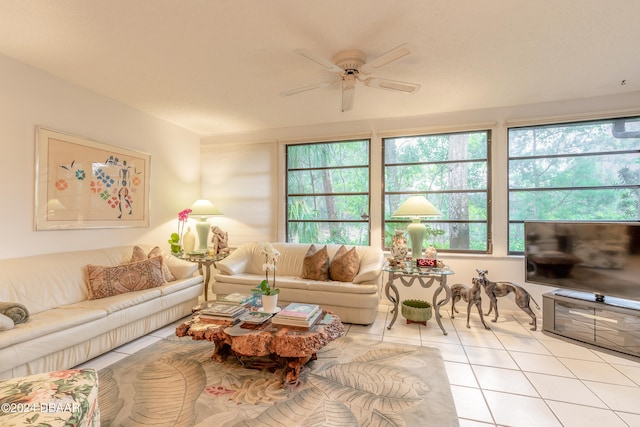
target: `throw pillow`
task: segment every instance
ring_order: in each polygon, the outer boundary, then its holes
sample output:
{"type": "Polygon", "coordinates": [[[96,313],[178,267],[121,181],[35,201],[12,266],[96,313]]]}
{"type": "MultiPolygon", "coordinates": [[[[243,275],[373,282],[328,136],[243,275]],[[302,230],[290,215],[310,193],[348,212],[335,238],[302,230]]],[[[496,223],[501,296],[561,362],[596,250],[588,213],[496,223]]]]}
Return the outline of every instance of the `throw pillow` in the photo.
{"type": "Polygon", "coordinates": [[[23,305],[18,303],[10,302],[0,302],[0,313],[8,317],[12,320],[14,324],[18,324],[26,322],[29,318],[29,312],[27,308],[23,305]]]}
{"type": "Polygon", "coordinates": [[[156,287],[162,285],[164,281],[162,273],[162,257],[155,257],[153,258],[112,267],[89,265],[86,268],[89,299],[98,299],[130,292],[156,287]]]}
{"type": "Polygon", "coordinates": [[[321,281],[329,281],[329,258],[326,245],[321,250],[316,250],[316,246],[312,244],[306,254],[303,263],[302,278],[321,281]]]}
{"type": "Polygon", "coordinates": [[[351,282],[358,272],[360,263],[355,247],[349,250],[348,251],[343,244],[336,253],[330,263],[329,274],[331,280],[345,282],[351,282]]]}
{"type": "Polygon", "coordinates": [[[198,264],[184,260],[172,255],[167,255],[163,260],[166,264],[175,278],[176,280],[180,280],[187,279],[193,277],[198,269],[198,264]]]}
{"type": "Polygon", "coordinates": [[[10,317],[0,314],[0,331],[8,330],[13,328],[15,325],[13,321],[10,317]]]}
{"type": "MultiPolygon", "coordinates": [[[[144,259],[160,256],[164,259],[164,254],[161,249],[157,246],[152,249],[149,254],[145,254],[144,250],[138,246],[134,246],[133,251],[132,258],[132,262],[141,261],[146,260],[144,259]]],[[[165,281],[169,282],[176,280],[176,279],[171,272],[164,261],[162,264],[162,271],[165,281]]]]}

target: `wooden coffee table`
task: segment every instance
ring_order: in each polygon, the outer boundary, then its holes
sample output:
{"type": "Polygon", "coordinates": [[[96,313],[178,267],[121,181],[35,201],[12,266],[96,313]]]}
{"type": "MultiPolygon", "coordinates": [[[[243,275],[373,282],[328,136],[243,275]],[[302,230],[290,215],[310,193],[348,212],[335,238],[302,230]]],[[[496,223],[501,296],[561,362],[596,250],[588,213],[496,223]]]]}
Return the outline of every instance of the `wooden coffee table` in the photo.
{"type": "Polygon", "coordinates": [[[231,326],[199,322],[196,316],[180,325],[176,328],[176,335],[180,337],[189,336],[196,340],[205,340],[214,342],[215,346],[212,358],[219,362],[225,361],[230,354],[239,357],[263,357],[267,356],[284,368],[284,383],[296,382],[301,369],[308,361],[316,359],[316,353],[330,342],[344,335],[344,327],[337,315],[330,312],[324,312],[322,320],[310,328],[303,328],[276,326],[272,325],[270,321],[253,329],[243,328],[241,324],[231,326]]]}

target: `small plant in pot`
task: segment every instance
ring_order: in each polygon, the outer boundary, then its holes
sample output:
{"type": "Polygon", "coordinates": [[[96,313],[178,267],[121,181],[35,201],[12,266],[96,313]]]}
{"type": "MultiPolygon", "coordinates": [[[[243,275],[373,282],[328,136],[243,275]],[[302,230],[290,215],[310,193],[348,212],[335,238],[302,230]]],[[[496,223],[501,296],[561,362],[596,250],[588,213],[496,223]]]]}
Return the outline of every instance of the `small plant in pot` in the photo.
{"type": "Polygon", "coordinates": [[[401,314],[407,319],[407,323],[418,323],[422,324],[426,326],[426,322],[432,317],[432,305],[428,302],[420,300],[403,300],[401,307],[401,314]]]}
{"type": "Polygon", "coordinates": [[[262,298],[262,304],[264,312],[273,312],[277,311],[277,300],[280,289],[276,287],[276,267],[278,258],[280,254],[278,250],[273,247],[270,243],[264,242],[266,243],[262,243],[261,254],[265,256],[265,262],[262,267],[263,271],[265,271],[265,278],[257,287],[252,289],[252,292],[261,294],[262,298]],[[273,272],[273,284],[269,283],[269,272],[273,272]]]}

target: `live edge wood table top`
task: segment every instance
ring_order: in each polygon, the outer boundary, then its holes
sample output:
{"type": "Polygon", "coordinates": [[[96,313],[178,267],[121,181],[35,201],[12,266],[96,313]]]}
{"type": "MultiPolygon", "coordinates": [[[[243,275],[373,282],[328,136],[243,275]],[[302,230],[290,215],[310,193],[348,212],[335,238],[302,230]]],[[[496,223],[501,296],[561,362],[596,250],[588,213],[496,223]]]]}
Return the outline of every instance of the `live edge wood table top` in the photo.
{"type": "Polygon", "coordinates": [[[212,358],[219,362],[225,361],[230,354],[239,357],[269,357],[284,366],[284,383],[295,383],[302,367],[309,361],[316,359],[316,354],[319,350],[332,341],[344,335],[344,327],[337,315],[330,312],[324,312],[320,321],[310,328],[275,326],[268,321],[258,327],[246,328],[239,324],[232,326],[220,324],[199,322],[197,315],[178,326],[175,334],[180,337],[189,336],[197,340],[205,340],[214,342],[215,346],[212,358]]]}

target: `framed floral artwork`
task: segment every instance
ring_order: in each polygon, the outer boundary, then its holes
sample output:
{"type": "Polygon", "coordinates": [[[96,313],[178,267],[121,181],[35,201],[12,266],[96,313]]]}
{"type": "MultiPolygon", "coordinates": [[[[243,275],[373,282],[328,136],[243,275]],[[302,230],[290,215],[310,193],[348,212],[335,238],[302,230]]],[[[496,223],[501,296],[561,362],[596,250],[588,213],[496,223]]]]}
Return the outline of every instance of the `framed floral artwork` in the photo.
{"type": "Polygon", "coordinates": [[[131,227],[149,227],[149,187],[150,155],[137,151],[90,140],[37,126],[36,131],[36,153],[35,230],[44,230],[131,227]]]}

